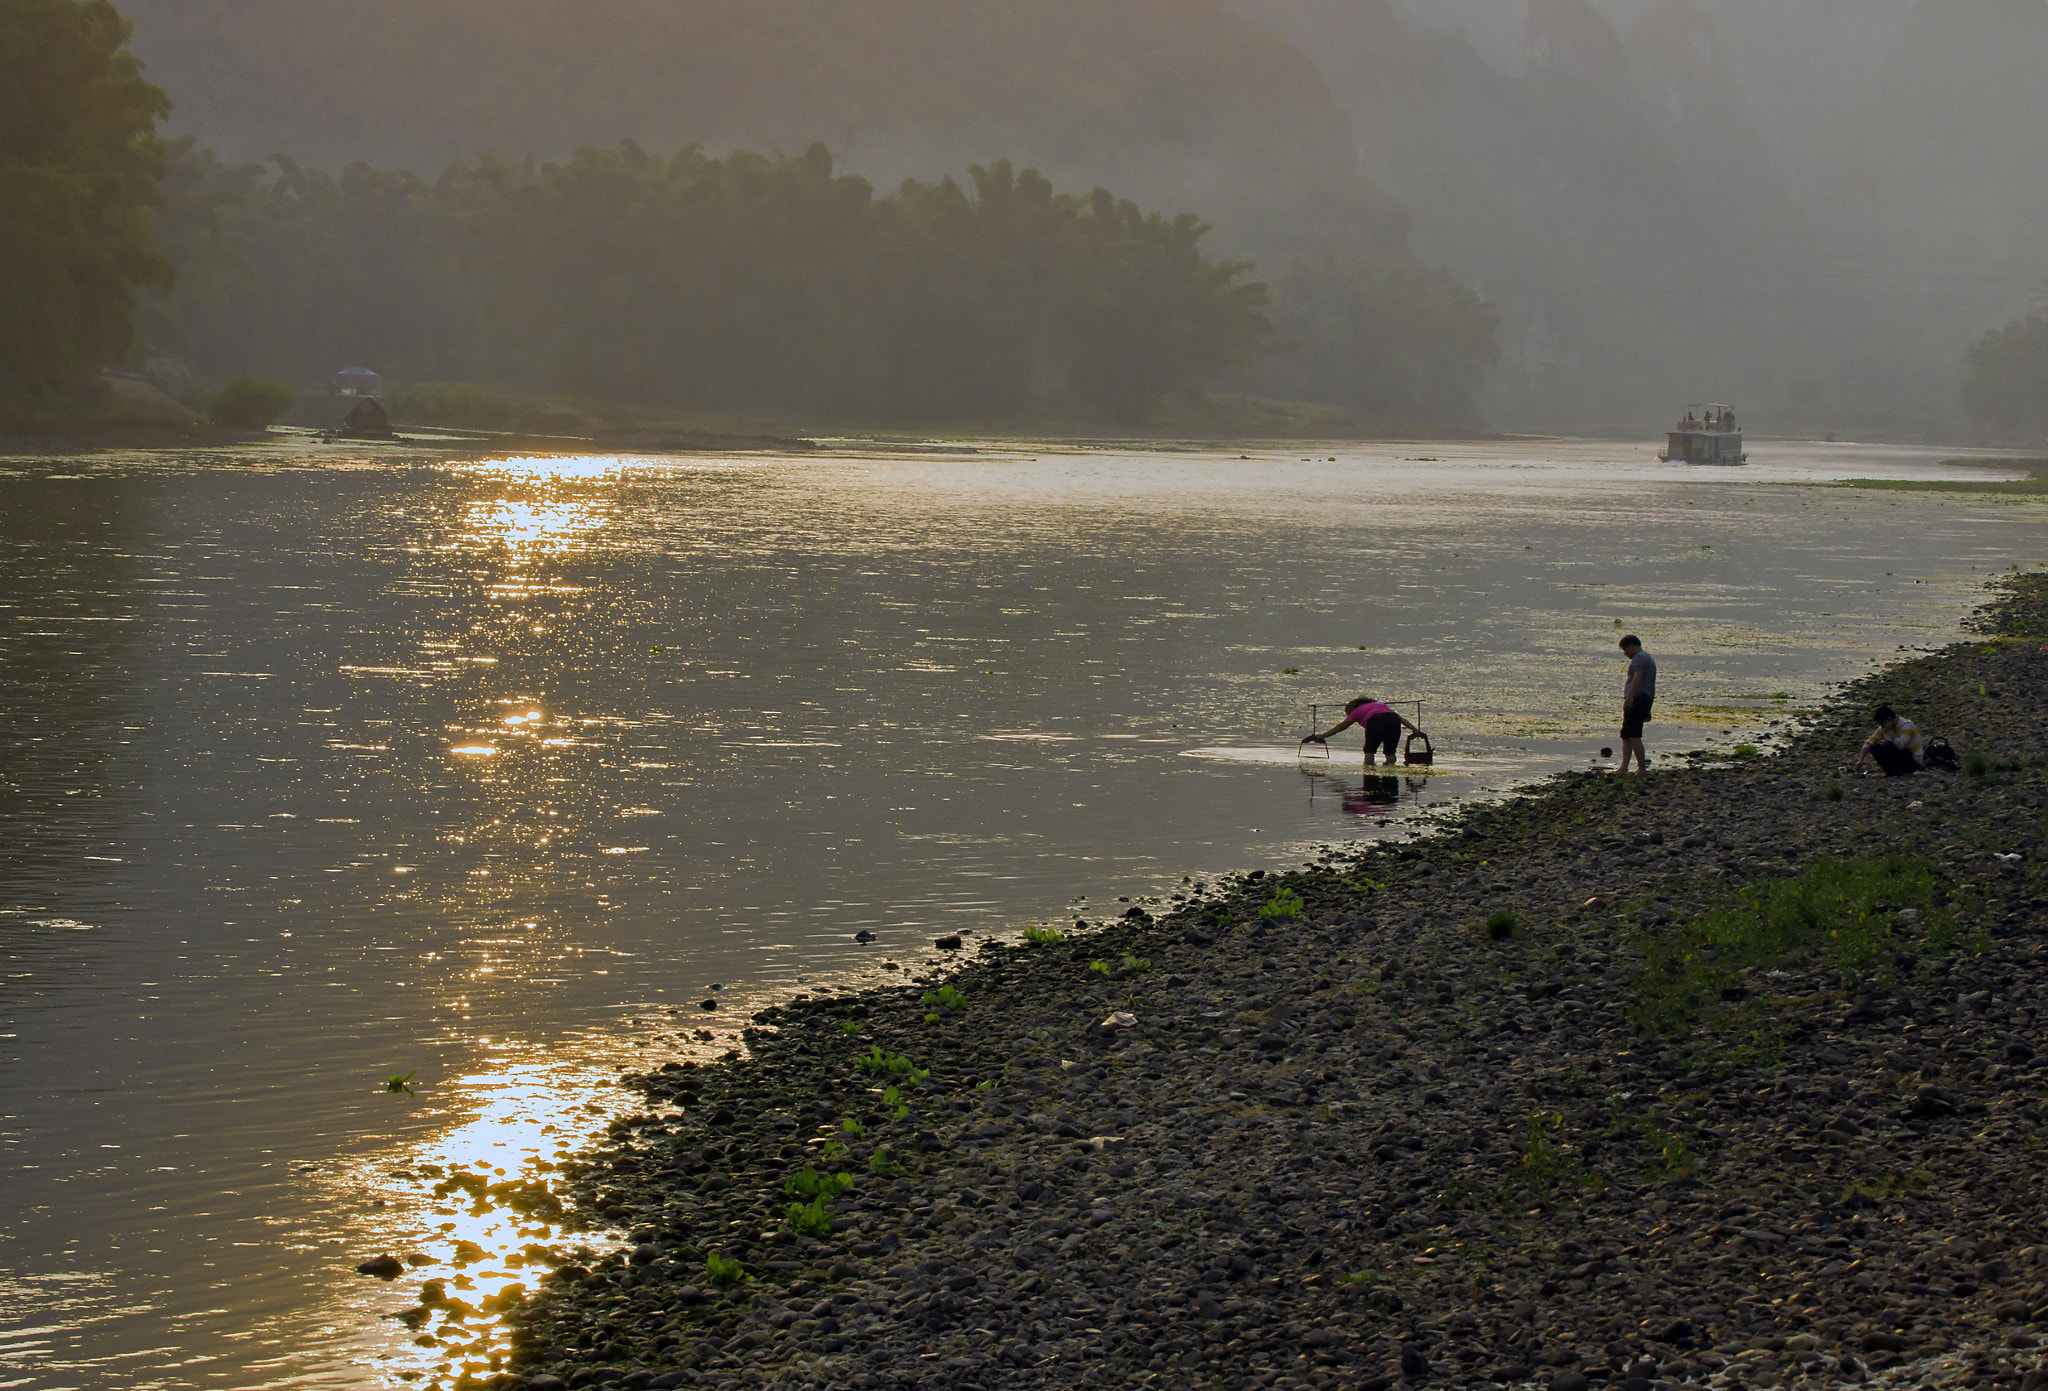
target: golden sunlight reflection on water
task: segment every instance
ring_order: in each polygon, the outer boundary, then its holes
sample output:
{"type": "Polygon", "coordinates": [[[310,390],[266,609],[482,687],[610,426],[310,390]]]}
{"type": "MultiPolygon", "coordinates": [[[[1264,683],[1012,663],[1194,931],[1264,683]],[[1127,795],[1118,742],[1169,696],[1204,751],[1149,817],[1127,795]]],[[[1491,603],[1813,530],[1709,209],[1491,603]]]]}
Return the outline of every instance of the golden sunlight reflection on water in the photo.
{"type": "Polygon", "coordinates": [[[476,1045],[494,1055],[493,1065],[453,1078],[436,1091],[450,1122],[414,1144],[394,1163],[389,1154],[365,1161],[338,1179],[337,1202],[372,1194],[364,1247],[399,1256],[407,1273],[356,1297],[366,1324],[382,1323],[389,1346],[369,1353],[369,1363],[386,1385],[436,1388],[507,1365],[510,1331],[500,1316],[536,1289],[536,1278],[577,1247],[610,1244],[616,1233],[565,1229],[558,1164],[597,1141],[612,1118],[633,1102],[595,1062],[546,1056],[544,1050],[504,1040],[478,1039],[476,1045]]]}
{"type": "Polygon", "coordinates": [[[425,1390],[506,1359],[503,1299],[560,1253],[624,1236],[562,1229],[559,1165],[635,1104],[616,1071],[731,1048],[748,1013],[806,985],[902,979],[940,932],[1003,935],[1181,878],[1404,829],[1424,807],[1591,763],[1612,725],[1616,623],[1640,625],[1666,669],[1660,751],[1769,741],[1838,681],[1913,644],[1948,641],[1988,570],[2039,558],[2045,511],[1997,499],[1769,486],[1935,469],[1933,458],[1838,450],[1713,477],[1653,470],[1620,445],[1432,444],[1430,461],[1346,446],[1324,460],[1005,449],[970,455],[372,461],[252,457],[231,469],[133,457],[93,485],[0,475],[0,587],[16,605],[0,628],[0,708],[41,723],[7,772],[22,794],[0,809],[11,1065],[0,1072],[0,1386],[425,1390]],[[1296,741],[1319,703],[1369,689],[1422,699],[1441,746],[1432,769],[1365,770],[1356,742],[1306,766],[1296,741]],[[380,1254],[423,1257],[388,1284],[355,1271],[380,1254]],[[418,1097],[376,1093],[412,1068],[418,1097]]]}

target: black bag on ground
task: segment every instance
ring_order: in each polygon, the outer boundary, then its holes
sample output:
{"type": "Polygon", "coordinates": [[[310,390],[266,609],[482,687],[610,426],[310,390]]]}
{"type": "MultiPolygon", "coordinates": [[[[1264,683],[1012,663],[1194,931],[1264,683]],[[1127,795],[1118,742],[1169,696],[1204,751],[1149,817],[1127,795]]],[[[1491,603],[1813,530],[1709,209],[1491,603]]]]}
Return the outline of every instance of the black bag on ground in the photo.
{"type": "Polygon", "coordinates": [[[1953,772],[1960,771],[1960,759],[1948,741],[1941,737],[1936,737],[1928,742],[1923,751],[1923,759],[1926,767],[1953,772]]]}

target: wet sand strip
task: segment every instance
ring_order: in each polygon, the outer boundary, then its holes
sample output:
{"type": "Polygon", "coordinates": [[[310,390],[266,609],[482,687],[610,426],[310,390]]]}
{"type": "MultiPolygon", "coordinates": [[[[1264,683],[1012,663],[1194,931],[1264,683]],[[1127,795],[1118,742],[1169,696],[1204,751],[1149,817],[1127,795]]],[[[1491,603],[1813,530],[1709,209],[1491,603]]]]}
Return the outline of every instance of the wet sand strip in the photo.
{"type": "Polygon", "coordinates": [[[2048,1312],[2048,1213],[2042,1187],[2048,892],[2042,878],[2048,768],[2048,582],[2015,578],[1974,621],[1982,635],[1856,683],[1780,754],[1635,778],[1569,774],[1499,804],[1473,806],[1424,842],[1215,883],[1174,909],[944,960],[913,986],[794,1001],[756,1016],[749,1056],[702,1067],[672,1062],[637,1079],[650,1104],[567,1181],[591,1222],[630,1229],[631,1248],[556,1270],[514,1319],[518,1363],[488,1386],[939,1387],[1537,1385],[1957,1385],[2038,1388],[2048,1312]],[[1879,699],[1955,741],[1967,771],[1891,780],[1842,777],[1879,699]]]}

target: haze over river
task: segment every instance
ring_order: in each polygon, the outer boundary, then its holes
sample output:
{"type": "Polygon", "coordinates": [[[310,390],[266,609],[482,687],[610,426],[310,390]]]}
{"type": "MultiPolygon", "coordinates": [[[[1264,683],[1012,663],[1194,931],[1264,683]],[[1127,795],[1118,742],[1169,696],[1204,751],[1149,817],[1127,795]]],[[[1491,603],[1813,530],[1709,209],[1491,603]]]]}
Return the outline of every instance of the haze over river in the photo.
{"type": "Polygon", "coordinates": [[[1651,756],[1755,742],[1835,682],[1907,647],[1949,641],[1989,573],[2047,558],[2037,501],[1796,486],[1840,477],[2001,476],[1994,468],[1936,468],[1934,451],[1759,442],[1741,471],[1658,466],[1646,447],[1560,443],[1316,447],[1254,454],[1015,450],[773,457],[452,459],[293,445],[240,453],[0,462],[0,1202],[0,1388],[436,1385],[502,1349],[483,1319],[429,1347],[382,1314],[411,1304],[425,1275],[478,1302],[563,1245],[542,1223],[432,1198],[442,1165],[522,1167],[576,1147],[622,1105],[620,1066],[723,1051],[750,1011],[804,983],[887,979],[932,957],[931,938],[1121,913],[1120,896],[1175,893],[1183,877],[1300,859],[1314,843],[1402,832],[1416,806],[1582,766],[1616,740],[1624,629],[1640,633],[1662,666],[1651,756]],[[1367,784],[1352,740],[1320,767],[1296,765],[1310,706],[1361,693],[1422,700],[1440,777],[1367,784]],[[358,1260],[417,1251],[438,1262],[387,1286],[354,1273],[358,1260]],[[461,1271],[447,1263],[459,1239],[483,1248],[461,1271]],[[386,1077],[412,1071],[417,1097],[385,1091],[386,1077]]]}

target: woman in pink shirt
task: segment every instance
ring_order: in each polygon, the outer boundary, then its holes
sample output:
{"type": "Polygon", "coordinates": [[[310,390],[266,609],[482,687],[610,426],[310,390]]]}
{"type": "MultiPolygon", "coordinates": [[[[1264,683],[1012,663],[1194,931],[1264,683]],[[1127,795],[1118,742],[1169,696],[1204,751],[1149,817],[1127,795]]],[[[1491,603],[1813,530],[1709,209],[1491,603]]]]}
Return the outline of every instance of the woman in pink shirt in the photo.
{"type": "Polygon", "coordinates": [[[1396,748],[1402,727],[1428,738],[1420,727],[1407,720],[1387,704],[1361,696],[1346,702],[1347,717],[1328,731],[1306,737],[1300,742],[1321,744],[1354,724],[1363,727],[1365,743],[1365,762],[1371,764],[1375,748],[1384,748],[1384,763],[1394,765],[1396,748]]]}

